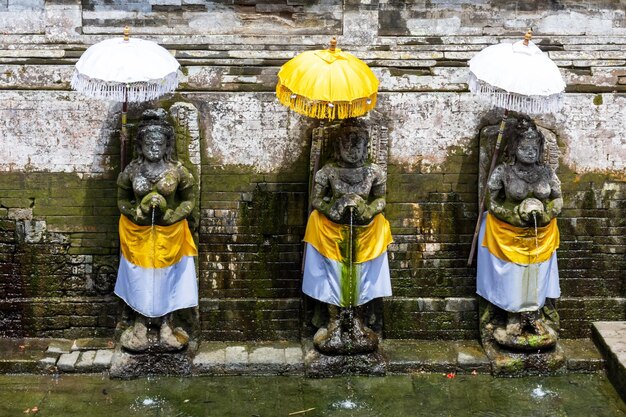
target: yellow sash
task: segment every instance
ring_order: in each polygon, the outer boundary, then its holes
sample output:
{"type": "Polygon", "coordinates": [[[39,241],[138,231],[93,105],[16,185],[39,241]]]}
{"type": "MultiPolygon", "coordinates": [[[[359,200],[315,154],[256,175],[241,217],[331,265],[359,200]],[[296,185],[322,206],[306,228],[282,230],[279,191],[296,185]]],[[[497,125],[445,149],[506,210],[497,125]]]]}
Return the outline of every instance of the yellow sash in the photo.
{"type": "Polygon", "coordinates": [[[540,263],[548,260],[559,246],[560,242],[560,235],[557,225],[556,218],[553,218],[547,226],[537,228],[537,236],[534,228],[522,228],[516,227],[498,219],[494,216],[488,213],[486,219],[486,225],[484,239],[481,246],[487,247],[490,253],[502,260],[524,265],[525,264],[540,263]]]}
{"type": "Polygon", "coordinates": [[[119,222],[119,231],[121,250],[125,259],[135,265],[145,268],[163,268],[176,264],[185,256],[197,256],[197,250],[186,219],[169,226],[141,226],[135,224],[123,214],[119,222]]]}
{"type": "MultiPolygon", "coordinates": [[[[342,262],[346,251],[342,251],[341,246],[345,246],[349,233],[349,226],[335,223],[315,209],[308,218],[304,241],[312,245],[324,257],[342,262]]],[[[387,246],[393,241],[391,234],[389,223],[382,214],[377,214],[367,226],[353,226],[355,263],[362,263],[374,259],[387,250],[387,246]]]]}

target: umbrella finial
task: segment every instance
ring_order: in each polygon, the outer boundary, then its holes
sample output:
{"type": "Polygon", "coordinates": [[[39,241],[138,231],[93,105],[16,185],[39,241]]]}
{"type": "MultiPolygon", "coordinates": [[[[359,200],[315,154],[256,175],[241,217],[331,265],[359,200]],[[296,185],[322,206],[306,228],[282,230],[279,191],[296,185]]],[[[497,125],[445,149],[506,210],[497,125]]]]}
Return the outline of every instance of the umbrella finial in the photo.
{"type": "Polygon", "coordinates": [[[124,41],[129,41],[130,31],[130,30],[129,26],[125,26],[124,29],[123,33],[124,37],[124,41]]]}
{"type": "Polygon", "coordinates": [[[524,39],[523,44],[526,46],[528,46],[529,42],[532,38],[532,32],[533,34],[532,28],[529,28],[525,35],[524,34],[524,39]]]}
{"type": "Polygon", "coordinates": [[[332,37],[330,43],[329,50],[334,52],[336,48],[337,42],[337,41],[336,37],[332,37]]]}

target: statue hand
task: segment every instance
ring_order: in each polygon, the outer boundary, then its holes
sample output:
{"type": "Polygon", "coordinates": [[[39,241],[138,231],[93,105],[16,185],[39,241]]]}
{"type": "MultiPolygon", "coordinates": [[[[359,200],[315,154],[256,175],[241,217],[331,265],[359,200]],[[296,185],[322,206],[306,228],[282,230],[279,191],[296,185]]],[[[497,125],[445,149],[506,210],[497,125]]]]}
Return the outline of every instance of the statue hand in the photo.
{"type": "Polygon", "coordinates": [[[529,221],[530,217],[529,218],[530,213],[522,210],[520,210],[520,205],[516,205],[514,209],[514,213],[516,213],[522,221],[527,222],[529,221]]]}
{"type": "Polygon", "coordinates": [[[360,204],[364,204],[365,203],[363,199],[358,195],[353,193],[349,193],[340,198],[345,201],[344,202],[345,207],[356,207],[360,204]]]}
{"type": "Polygon", "coordinates": [[[145,215],[140,206],[139,206],[135,208],[133,219],[136,224],[141,224],[147,221],[148,217],[145,215]]]}
{"type": "Polygon", "coordinates": [[[144,213],[148,214],[154,208],[158,208],[163,213],[167,208],[167,202],[163,196],[156,192],[152,192],[145,195],[140,204],[141,209],[144,213]]]}
{"type": "Polygon", "coordinates": [[[166,225],[170,225],[176,223],[178,220],[175,215],[175,211],[171,209],[166,209],[163,215],[163,223],[166,225]]]}
{"type": "Polygon", "coordinates": [[[373,216],[369,206],[365,201],[361,199],[361,200],[357,205],[354,210],[355,217],[357,222],[361,224],[369,223],[373,216]]]}

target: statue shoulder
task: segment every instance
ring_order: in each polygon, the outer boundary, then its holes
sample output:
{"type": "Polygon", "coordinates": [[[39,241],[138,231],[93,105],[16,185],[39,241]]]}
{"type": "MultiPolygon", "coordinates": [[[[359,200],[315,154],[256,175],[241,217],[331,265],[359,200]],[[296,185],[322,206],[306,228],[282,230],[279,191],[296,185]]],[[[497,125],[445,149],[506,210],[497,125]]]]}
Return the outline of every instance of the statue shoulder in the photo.
{"type": "Polygon", "coordinates": [[[334,176],[337,168],[336,164],[331,162],[326,164],[316,172],[315,177],[315,183],[326,184],[332,176],[334,176]]]}
{"type": "Polygon", "coordinates": [[[544,167],[549,171],[546,174],[546,178],[550,179],[548,181],[552,189],[553,188],[559,188],[560,190],[561,182],[557,175],[556,176],[556,171],[549,166],[544,167]]]}
{"type": "Polygon", "coordinates": [[[128,189],[132,188],[132,181],[140,165],[137,160],[133,160],[127,165],[123,171],[119,173],[117,180],[117,186],[122,188],[126,188],[128,189]]]}
{"type": "Polygon", "coordinates": [[[369,172],[372,177],[374,177],[377,182],[382,182],[386,181],[386,173],[382,166],[379,165],[375,163],[369,163],[369,162],[365,164],[365,169],[369,172]]]}
{"type": "Polygon", "coordinates": [[[490,189],[499,189],[503,184],[508,173],[511,168],[510,164],[504,164],[504,163],[495,167],[488,181],[488,185],[490,189]]]}
{"type": "Polygon", "coordinates": [[[196,183],[192,173],[184,166],[180,161],[175,162],[179,178],[179,188],[184,189],[192,186],[196,183]]]}

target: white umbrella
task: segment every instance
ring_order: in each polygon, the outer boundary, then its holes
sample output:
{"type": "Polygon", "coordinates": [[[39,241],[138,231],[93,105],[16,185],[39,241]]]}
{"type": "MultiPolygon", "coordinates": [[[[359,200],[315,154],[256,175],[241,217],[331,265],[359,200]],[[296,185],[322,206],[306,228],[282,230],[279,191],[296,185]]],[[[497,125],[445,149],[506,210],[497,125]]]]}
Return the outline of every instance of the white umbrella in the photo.
{"type": "MultiPolygon", "coordinates": [[[[498,157],[507,115],[509,110],[517,111],[525,113],[553,113],[558,111],[563,107],[564,90],[566,85],[556,64],[531,41],[533,31],[529,30],[523,40],[512,44],[504,43],[490,46],[482,50],[469,61],[470,72],[469,83],[470,91],[494,105],[505,109],[501,123],[487,179],[490,177],[498,157]]],[[[480,202],[478,218],[468,261],[468,266],[472,263],[485,200],[486,191],[480,202]]]]}
{"type": "Polygon", "coordinates": [[[135,38],[129,39],[129,27],[125,27],[123,38],[105,40],[91,46],[82,55],[77,63],[71,82],[71,87],[75,90],[93,98],[122,102],[121,158],[123,170],[125,163],[126,133],[126,114],[128,102],[141,102],[154,99],[175,90],[178,84],[178,71],[179,65],[175,58],[165,49],[154,42],[135,38]]]}
{"type": "Polygon", "coordinates": [[[563,104],[565,83],[556,64],[528,38],[512,44],[505,43],[489,46],[481,51],[469,61],[470,73],[469,85],[470,91],[487,100],[493,105],[506,109],[527,113],[546,113],[559,111],[563,104]]]}

